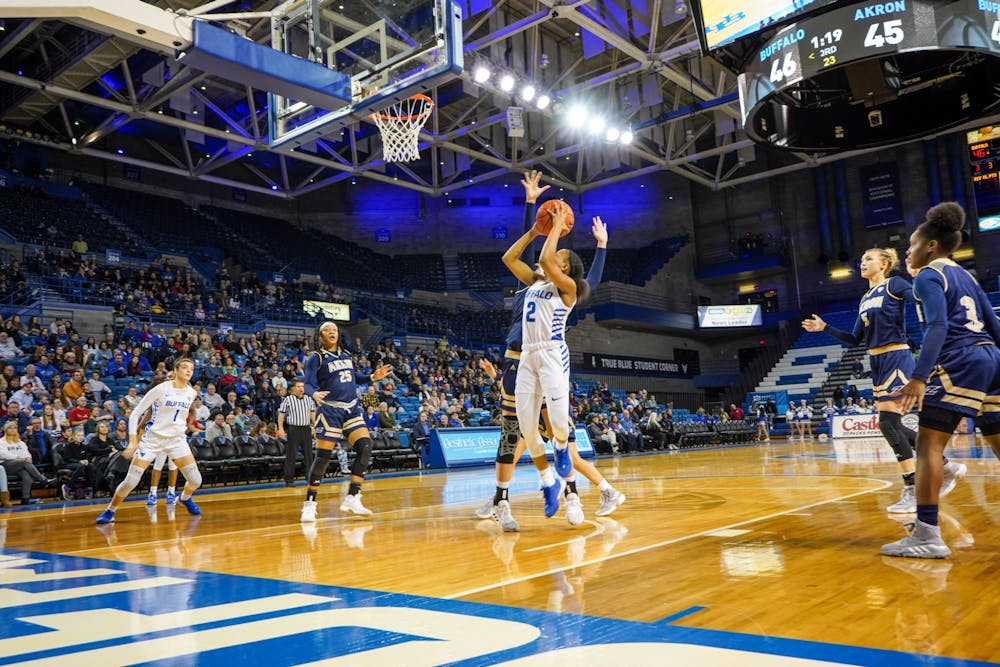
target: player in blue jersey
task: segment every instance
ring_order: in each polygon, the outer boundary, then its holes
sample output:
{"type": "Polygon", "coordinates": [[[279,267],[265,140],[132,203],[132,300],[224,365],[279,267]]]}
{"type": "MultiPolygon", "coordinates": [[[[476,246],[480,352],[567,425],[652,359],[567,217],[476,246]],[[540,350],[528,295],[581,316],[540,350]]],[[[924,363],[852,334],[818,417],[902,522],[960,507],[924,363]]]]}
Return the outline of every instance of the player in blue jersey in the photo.
{"type": "Polygon", "coordinates": [[[304,367],[305,391],[317,405],[315,423],[316,455],[308,472],[306,497],[301,514],[301,521],[305,523],[315,522],[317,517],[317,494],[331,459],[335,443],[345,441],[354,448],[356,456],[351,471],[348,494],[340,506],[340,512],[351,512],[361,515],[372,515],[371,511],[361,503],[361,486],[371,460],[373,444],[358,402],[357,383],[365,384],[385,378],[392,370],[391,365],[382,365],[370,375],[357,374],[350,354],[339,346],[339,329],[336,323],[328,320],[321,323],[317,329],[317,350],[307,358],[304,367]]]}
{"type": "Polygon", "coordinates": [[[890,556],[922,558],[945,558],[951,553],[943,540],[938,522],[938,501],[943,472],[941,455],[962,418],[975,417],[984,437],[1000,457],[1000,329],[1000,322],[984,292],[975,279],[948,257],[961,245],[965,218],[964,210],[955,202],[946,202],[930,208],[925,221],[911,234],[908,258],[910,266],[917,271],[913,287],[924,332],[922,349],[910,380],[901,390],[903,409],[908,410],[915,406],[920,407],[916,480],[917,516],[911,534],[900,540],[883,546],[880,553],[890,556]]]}
{"type": "MultiPolygon", "coordinates": [[[[916,511],[914,441],[914,432],[902,424],[901,417],[904,412],[899,392],[912,376],[915,363],[905,335],[905,301],[913,299],[911,284],[902,277],[889,275],[899,264],[898,253],[893,248],[871,248],[863,254],[860,265],[861,275],[869,281],[869,289],[861,298],[858,317],[852,332],[845,332],[830,326],[817,314],[803,321],[802,327],[809,331],[824,331],[838,340],[853,345],[864,344],[869,353],[872,372],[873,391],[879,417],[879,428],[896,455],[899,470],[904,483],[900,499],[886,508],[889,513],[911,513],[916,511]]],[[[966,473],[966,465],[946,462],[942,494],[948,494],[966,473]]]]}

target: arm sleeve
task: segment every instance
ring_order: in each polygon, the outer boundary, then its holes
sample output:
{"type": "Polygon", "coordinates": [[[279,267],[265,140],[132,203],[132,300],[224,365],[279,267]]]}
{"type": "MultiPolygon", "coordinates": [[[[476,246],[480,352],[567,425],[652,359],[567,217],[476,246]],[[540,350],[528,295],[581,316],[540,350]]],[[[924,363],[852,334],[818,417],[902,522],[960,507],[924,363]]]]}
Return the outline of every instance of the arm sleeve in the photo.
{"type": "MultiPolygon", "coordinates": [[[[522,230],[526,231],[534,226],[536,209],[537,202],[525,202],[522,230]]],[[[537,258],[534,251],[530,251],[524,260],[529,266],[533,268],[537,258]]],[[[534,242],[532,242],[527,249],[530,250],[534,242]]]]}
{"type": "Polygon", "coordinates": [[[912,374],[912,378],[926,382],[936,362],[944,343],[947,332],[945,291],[941,276],[937,271],[922,271],[914,281],[914,295],[921,303],[925,324],[924,336],[916,366],[912,374]]]}
{"type": "Polygon", "coordinates": [[[824,330],[824,332],[841,341],[853,345],[859,345],[863,340],[863,335],[864,327],[862,319],[859,314],[854,326],[853,332],[848,333],[827,324],[824,330]]]}
{"type": "Polygon", "coordinates": [[[304,384],[305,394],[311,397],[314,392],[319,390],[318,383],[317,374],[319,366],[319,355],[313,352],[306,360],[304,366],[304,384]]]}
{"type": "Polygon", "coordinates": [[[979,299],[981,304],[982,316],[987,331],[993,339],[996,345],[1000,346],[1000,320],[997,315],[985,294],[980,294],[979,299]]]}
{"type": "Polygon", "coordinates": [[[147,392],[133,410],[129,418],[128,427],[129,436],[137,435],[140,418],[148,411],[163,392],[163,388],[168,386],[166,382],[152,389],[147,392]]]}
{"type": "Polygon", "coordinates": [[[372,380],[370,375],[362,374],[355,372],[355,380],[356,384],[371,384],[372,380]]]}
{"type": "Polygon", "coordinates": [[[889,281],[887,288],[888,293],[897,298],[901,298],[905,301],[913,302],[913,289],[911,284],[903,278],[898,276],[893,276],[889,281]]]}
{"type": "Polygon", "coordinates": [[[597,248],[595,251],[594,259],[586,277],[586,281],[592,294],[600,283],[603,275],[607,249],[605,248],[597,248]]]}

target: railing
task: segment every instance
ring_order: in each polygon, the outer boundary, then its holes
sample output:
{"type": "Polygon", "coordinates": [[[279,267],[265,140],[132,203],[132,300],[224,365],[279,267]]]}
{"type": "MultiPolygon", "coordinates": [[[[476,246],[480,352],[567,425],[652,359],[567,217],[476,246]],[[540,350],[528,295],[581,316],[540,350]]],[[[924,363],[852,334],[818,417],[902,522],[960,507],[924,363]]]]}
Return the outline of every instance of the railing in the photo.
{"type": "Polygon", "coordinates": [[[667,295],[651,294],[647,288],[611,282],[601,284],[585,305],[589,307],[611,303],[618,303],[682,314],[693,314],[697,312],[690,293],[683,295],[667,295]]]}

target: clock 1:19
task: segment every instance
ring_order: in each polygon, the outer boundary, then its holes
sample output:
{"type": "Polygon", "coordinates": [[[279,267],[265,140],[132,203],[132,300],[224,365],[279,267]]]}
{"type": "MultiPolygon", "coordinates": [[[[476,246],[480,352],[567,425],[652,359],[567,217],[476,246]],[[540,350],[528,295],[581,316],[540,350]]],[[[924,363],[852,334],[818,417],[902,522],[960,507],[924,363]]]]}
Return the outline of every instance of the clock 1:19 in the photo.
{"type": "Polygon", "coordinates": [[[829,31],[821,36],[814,36],[811,38],[811,42],[814,48],[819,48],[839,42],[843,36],[843,30],[839,28],[829,31]]]}

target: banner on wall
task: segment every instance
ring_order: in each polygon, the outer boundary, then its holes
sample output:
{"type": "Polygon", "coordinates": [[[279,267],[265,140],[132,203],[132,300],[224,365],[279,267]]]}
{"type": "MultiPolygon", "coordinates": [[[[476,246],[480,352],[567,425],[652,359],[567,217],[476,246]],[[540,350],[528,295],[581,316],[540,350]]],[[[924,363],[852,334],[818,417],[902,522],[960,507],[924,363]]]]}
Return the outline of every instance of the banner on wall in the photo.
{"type": "Polygon", "coordinates": [[[871,229],[904,223],[897,162],[886,162],[859,168],[859,173],[861,181],[863,204],[866,228],[871,229]]]}
{"type": "Polygon", "coordinates": [[[599,353],[585,353],[581,356],[583,360],[582,369],[603,372],[667,375],[690,377],[698,374],[698,364],[686,361],[668,360],[603,354],[599,353]]]}
{"type": "MultiPolygon", "coordinates": [[[[497,446],[500,436],[500,427],[470,427],[468,428],[436,429],[431,432],[429,452],[426,463],[433,468],[443,468],[485,465],[495,465],[497,446]]],[[[575,429],[577,450],[582,457],[591,457],[595,455],[588,432],[584,427],[575,429]]],[[[546,452],[551,456],[552,448],[550,443],[546,443],[546,452]]],[[[526,462],[530,457],[526,451],[521,460],[526,462]]]]}
{"type": "Polygon", "coordinates": [[[782,417],[788,411],[789,401],[787,391],[782,390],[771,392],[760,392],[752,393],[747,395],[747,403],[751,411],[754,404],[773,402],[775,406],[775,414],[782,417]]]}

